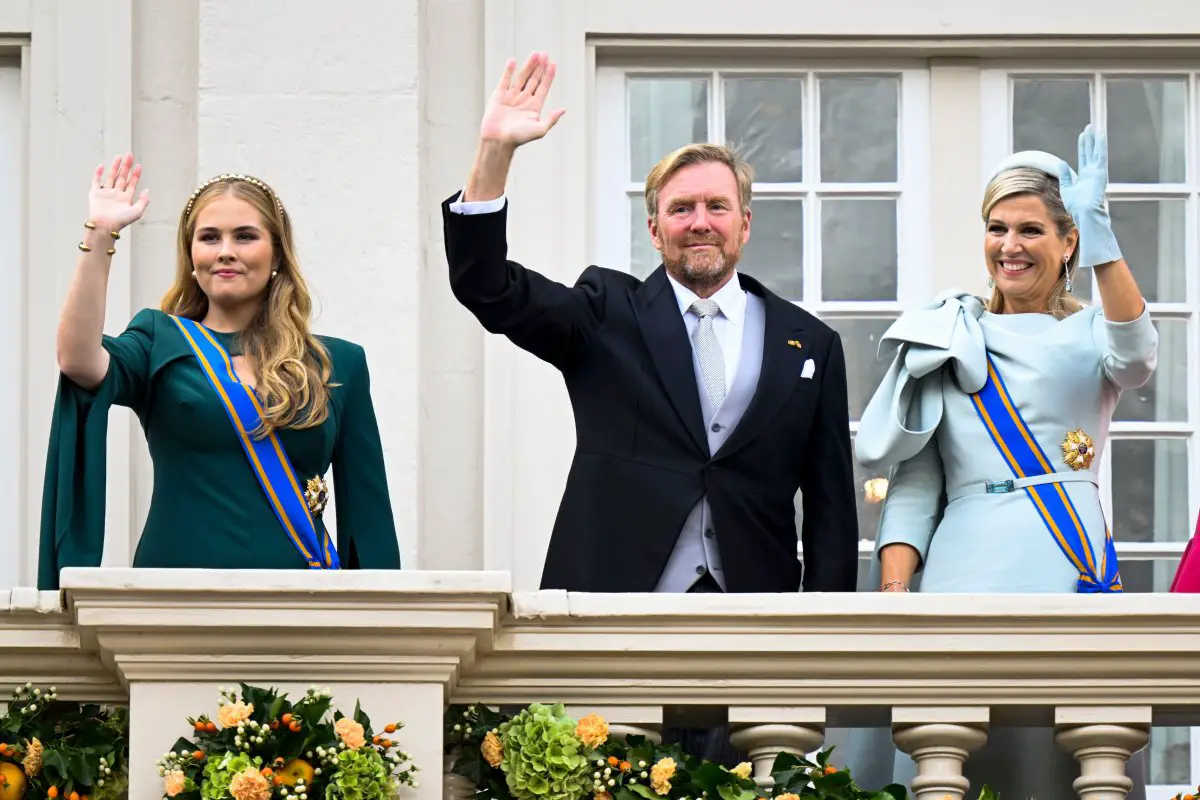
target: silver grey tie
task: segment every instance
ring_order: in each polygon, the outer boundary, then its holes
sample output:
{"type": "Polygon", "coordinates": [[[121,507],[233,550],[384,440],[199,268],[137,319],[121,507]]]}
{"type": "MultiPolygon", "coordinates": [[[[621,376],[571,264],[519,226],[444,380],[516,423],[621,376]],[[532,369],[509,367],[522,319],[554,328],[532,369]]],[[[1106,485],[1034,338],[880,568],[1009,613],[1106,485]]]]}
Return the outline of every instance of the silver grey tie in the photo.
{"type": "Polygon", "coordinates": [[[725,396],[725,379],[723,354],[713,328],[713,317],[720,312],[718,303],[711,299],[696,299],[689,308],[700,318],[692,334],[692,342],[699,361],[701,373],[705,388],[714,410],[719,408],[725,396]]]}

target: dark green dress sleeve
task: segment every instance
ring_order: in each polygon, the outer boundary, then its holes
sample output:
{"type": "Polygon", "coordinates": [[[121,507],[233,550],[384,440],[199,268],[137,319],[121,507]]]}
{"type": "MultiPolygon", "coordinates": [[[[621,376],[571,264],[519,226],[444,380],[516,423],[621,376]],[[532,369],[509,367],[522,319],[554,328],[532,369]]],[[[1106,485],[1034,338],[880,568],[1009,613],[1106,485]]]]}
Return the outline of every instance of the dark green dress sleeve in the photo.
{"type": "Polygon", "coordinates": [[[58,590],[60,569],[77,566],[99,566],[103,552],[105,520],[106,442],[109,410],[114,405],[127,406],[141,413],[150,373],[150,353],[153,345],[157,311],[143,310],[131,322],[125,331],[117,337],[104,336],[103,345],[110,355],[110,365],[104,380],[94,391],[86,391],[61,374],[53,414],[44,480],[40,529],[38,588],[45,590],[58,590]]]}
{"type": "Polygon", "coordinates": [[[388,487],[379,431],[370,393],[370,379],[364,350],[359,345],[350,345],[344,352],[345,369],[340,378],[346,388],[332,461],[336,516],[337,547],[344,569],[400,569],[400,555],[388,487]]]}

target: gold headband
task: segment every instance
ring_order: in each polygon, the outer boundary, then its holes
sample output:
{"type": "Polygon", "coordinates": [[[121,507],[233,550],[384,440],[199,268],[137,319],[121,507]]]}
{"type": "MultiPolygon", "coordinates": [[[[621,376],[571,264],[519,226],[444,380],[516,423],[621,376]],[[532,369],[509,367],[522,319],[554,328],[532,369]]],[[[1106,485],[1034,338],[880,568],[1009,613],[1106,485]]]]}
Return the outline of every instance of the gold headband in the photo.
{"type": "Polygon", "coordinates": [[[232,173],[226,173],[210,179],[195,190],[188,200],[184,212],[185,216],[189,214],[196,199],[204,190],[214,184],[222,182],[245,182],[256,186],[266,192],[273,200],[280,215],[284,216],[284,209],[281,202],[273,189],[260,179],[248,175],[232,173]]]}

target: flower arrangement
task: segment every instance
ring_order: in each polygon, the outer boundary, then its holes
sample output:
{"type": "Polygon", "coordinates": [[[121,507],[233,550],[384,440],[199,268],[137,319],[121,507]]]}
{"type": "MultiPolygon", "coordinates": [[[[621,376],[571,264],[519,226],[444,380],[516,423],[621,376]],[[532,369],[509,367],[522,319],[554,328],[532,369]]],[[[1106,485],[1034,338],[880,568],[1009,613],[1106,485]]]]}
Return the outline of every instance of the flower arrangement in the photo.
{"type": "Polygon", "coordinates": [[[14,690],[6,713],[0,716],[0,800],[19,800],[24,797],[70,800],[117,800],[127,788],[128,740],[127,712],[122,708],[60,701],[55,686],[44,690],[27,683],[14,690]]]}
{"type": "Polygon", "coordinates": [[[392,800],[399,796],[400,786],[418,786],[414,776],[418,769],[390,737],[404,725],[399,722],[387,724],[379,735],[373,732],[370,720],[357,703],[352,717],[332,710],[332,693],[312,687],[294,705],[279,691],[242,684],[239,691],[233,688],[220,690],[216,721],[205,715],[187,720],[193,729],[193,738],[182,738],[156,763],[163,782],[163,797],[181,800],[269,800],[392,800]]]}
{"type": "MultiPolygon", "coordinates": [[[[448,752],[458,755],[452,769],[475,783],[477,800],[753,800],[908,800],[907,789],[895,784],[873,792],[855,785],[848,770],[831,765],[832,748],[819,753],[814,760],[788,753],[779,753],[772,766],[773,789],[765,790],[752,779],[752,765],[746,761],[730,768],[686,754],[677,744],[661,745],[639,735],[612,740],[606,720],[593,713],[577,721],[570,718],[562,705],[532,704],[511,717],[480,705],[451,706],[445,715],[444,740],[448,752]]],[[[978,800],[1001,800],[985,786],[978,800]]]]}

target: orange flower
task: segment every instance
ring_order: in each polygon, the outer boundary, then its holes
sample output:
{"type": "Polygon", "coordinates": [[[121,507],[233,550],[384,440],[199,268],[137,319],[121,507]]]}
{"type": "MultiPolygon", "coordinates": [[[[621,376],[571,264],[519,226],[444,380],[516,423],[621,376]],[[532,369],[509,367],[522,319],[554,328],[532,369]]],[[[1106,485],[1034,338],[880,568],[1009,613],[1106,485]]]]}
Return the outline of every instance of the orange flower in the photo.
{"type": "Polygon", "coordinates": [[[272,789],[271,783],[256,768],[250,767],[235,775],[230,782],[229,793],[237,800],[270,800],[272,789]]]}
{"type": "Polygon", "coordinates": [[[481,753],[488,764],[494,768],[499,767],[503,759],[503,748],[501,740],[494,730],[488,732],[485,736],[481,744],[481,753]]]}
{"type": "Polygon", "coordinates": [[[164,779],[164,792],[169,797],[174,797],[181,793],[185,787],[185,776],[182,771],[176,770],[167,774],[164,779]]]}
{"type": "Polygon", "coordinates": [[[598,747],[608,740],[609,730],[608,723],[600,716],[596,714],[589,714],[579,721],[575,730],[576,735],[585,746],[593,748],[598,747]]]}
{"type": "Polygon", "coordinates": [[[221,706],[217,715],[217,720],[222,727],[233,727],[249,718],[254,710],[254,706],[239,701],[232,704],[221,706]]]}
{"type": "Polygon", "coordinates": [[[335,724],[335,732],[346,746],[350,749],[356,750],[362,747],[365,743],[365,733],[362,725],[354,720],[347,717],[344,717],[335,724]]]}
{"type": "Polygon", "coordinates": [[[607,760],[608,765],[612,767],[617,767],[619,764],[619,760],[614,756],[610,756],[607,760]]]}
{"type": "Polygon", "coordinates": [[[830,775],[834,774],[838,772],[837,768],[831,765],[827,765],[824,770],[824,775],[830,775]]]}
{"type": "Polygon", "coordinates": [[[619,768],[621,772],[627,772],[631,770],[631,766],[630,762],[626,761],[621,761],[619,764],[619,768]]]}
{"type": "Polygon", "coordinates": [[[651,770],[651,785],[654,791],[660,795],[667,795],[671,790],[670,779],[675,775],[676,769],[676,762],[671,758],[663,758],[654,765],[651,770]]]}

